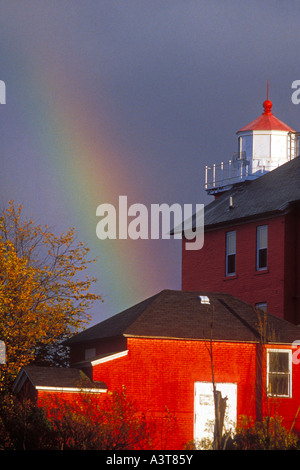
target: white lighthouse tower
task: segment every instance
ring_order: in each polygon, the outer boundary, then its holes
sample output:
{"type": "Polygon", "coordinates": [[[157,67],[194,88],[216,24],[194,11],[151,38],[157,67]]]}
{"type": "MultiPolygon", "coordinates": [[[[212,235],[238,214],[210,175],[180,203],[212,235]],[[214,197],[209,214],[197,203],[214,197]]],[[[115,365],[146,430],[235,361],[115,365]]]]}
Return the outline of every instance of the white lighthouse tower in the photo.
{"type": "Polygon", "coordinates": [[[298,155],[298,133],[273,115],[272,110],[272,103],[269,99],[269,85],[267,91],[267,98],[263,103],[264,112],[259,117],[242,128],[237,132],[238,140],[238,150],[228,162],[206,167],[205,184],[205,188],[209,194],[216,194],[228,189],[234,184],[249,179],[253,179],[259,177],[266,172],[271,171],[281,165],[294,158],[298,155]]]}

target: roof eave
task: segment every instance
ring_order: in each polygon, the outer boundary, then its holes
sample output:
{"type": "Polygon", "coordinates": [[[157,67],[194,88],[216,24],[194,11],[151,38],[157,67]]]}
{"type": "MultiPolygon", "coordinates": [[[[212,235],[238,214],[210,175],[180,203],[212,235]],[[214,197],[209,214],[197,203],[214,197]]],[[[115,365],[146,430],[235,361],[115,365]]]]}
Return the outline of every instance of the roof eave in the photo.
{"type": "Polygon", "coordinates": [[[255,220],[260,220],[268,218],[273,218],[277,216],[281,215],[286,211],[278,210],[273,210],[275,211],[270,211],[259,214],[251,215],[243,217],[237,217],[237,218],[224,221],[217,223],[207,224],[204,226],[204,230],[206,231],[227,226],[238,225],[247,222],[251,222],[255,220]]]}
{"type": "Polygon", "coordinates": [[[251,222],[257,220],[262,220],[276,217],[284,215],[290,212],[292,209],[294,207],[300,203],[300,200],[296,200],[294,201],[290,201],[285,204],[281,207],[272,211],[268,211],[243,217],[239,217],[228,220],[225,220],[218,223],[206,224],[204,226],[204,231],[208,231],[213,229],[227,226],[238,225],[247,222],[251,222]]]}
{"type": "Polygon", "coordinates": [[[96,388],[82,387],[84,388],[76,387],[72,387],[46,386],[42,386],[36,385],[35,388],[38,391],[52,392],[75,393],[88,393],[92,394],[97,393],[107,393],[107,388],[96,388]]]}
{"type": "Polygon", "coordinates": [[[116,335],[108,336],[96,336],[92,338],[87,339],[83,338],[76,339],[76,337],[80,334],[76,335],[68,340],[64,343],[66,346],[70,347],[74,345],[84,344],[88,344],[103,340],[110,340],[124,337],[124,334],[122,333],[116,335]]]}
{"type": "MultiPolygon", "coordinates": [[[[259,344],[262,342],[258,339],[230,339],[208,338],[182,337],[172,336],[145,335],[129,334],[125,335],[130,338],[147,339],[169,340],[184,341],[194,341],[205,342],[209,341],[227,343],[236,343],[259,344]]],[[[269,344],[278,345],[292,345],[293,341],[289,341],[283,340],[284,341],[274,340],[264,341],[265,345],[269,344]]]]}

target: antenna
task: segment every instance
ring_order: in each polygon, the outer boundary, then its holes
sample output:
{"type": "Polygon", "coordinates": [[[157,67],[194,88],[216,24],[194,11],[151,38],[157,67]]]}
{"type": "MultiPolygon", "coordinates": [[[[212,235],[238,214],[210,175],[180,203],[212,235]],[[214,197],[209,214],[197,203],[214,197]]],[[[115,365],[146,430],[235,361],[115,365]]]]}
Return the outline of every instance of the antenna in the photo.
{"type": "Polygon", "coordinates": [[[267,80],[267,100],[269,100],[269,80],[267,80]]]}

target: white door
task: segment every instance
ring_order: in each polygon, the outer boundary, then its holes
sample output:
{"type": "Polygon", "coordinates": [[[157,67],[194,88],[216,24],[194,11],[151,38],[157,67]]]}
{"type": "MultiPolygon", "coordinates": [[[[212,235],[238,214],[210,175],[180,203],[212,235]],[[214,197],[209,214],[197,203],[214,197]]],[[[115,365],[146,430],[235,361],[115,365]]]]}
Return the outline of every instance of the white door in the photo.
{"type": "MultiPolygon", "coordinates": [[[[215,413],[212,382],[195,382],[194,399],[195,399],[194,406],[194,440],[200,440],[204,438],[212,439],[213,437],[215,413]]],[[[216,389],[221,392],[223,398],[227,397],[224,424],[224,428],[229,431],[230,427],[233,431],[237,418],[237,384],[231,383],[216,383],[216,389]]]]}

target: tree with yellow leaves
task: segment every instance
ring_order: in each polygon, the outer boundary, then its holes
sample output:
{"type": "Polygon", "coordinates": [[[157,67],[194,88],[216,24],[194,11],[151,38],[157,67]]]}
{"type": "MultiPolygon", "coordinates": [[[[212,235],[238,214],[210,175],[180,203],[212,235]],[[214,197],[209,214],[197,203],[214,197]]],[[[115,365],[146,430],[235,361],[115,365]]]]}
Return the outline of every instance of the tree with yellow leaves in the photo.
{"type": "Polygon", "coordinates": [[[90,292],[91,285],[97,280],[88,276],[83,276],[83,271],[87,269],[89,264],[96,260],[87,260],[89,249],[82,243],[75,242],[74,229],[70,229],[64,234],[57,236],[52,233],[47,226],[43,227],[34,224],[33,220],[23,220],[21,216],[22,209],[19,205],[16,209],[14,202],[10,202],[9,207],[5,210],[0,218],[0,340],[4,341],[6,346],[6,363],[0,366],[0,389],[6,388],[9,383],[13,380],[21,367],[35,360],[44,348],[68,337],[81,329],[90,321],[90,316],[87,312],[95,300],[101,300],[101,296],[90,292]]]}

